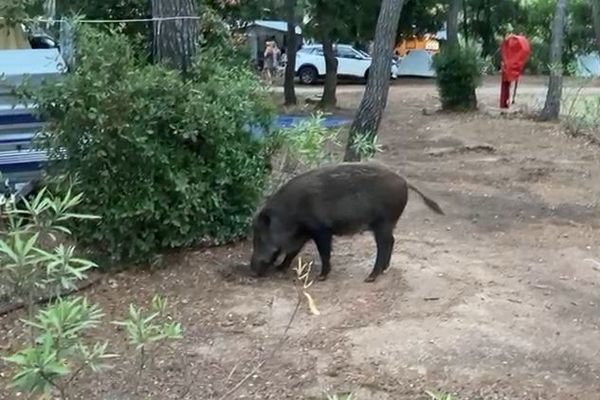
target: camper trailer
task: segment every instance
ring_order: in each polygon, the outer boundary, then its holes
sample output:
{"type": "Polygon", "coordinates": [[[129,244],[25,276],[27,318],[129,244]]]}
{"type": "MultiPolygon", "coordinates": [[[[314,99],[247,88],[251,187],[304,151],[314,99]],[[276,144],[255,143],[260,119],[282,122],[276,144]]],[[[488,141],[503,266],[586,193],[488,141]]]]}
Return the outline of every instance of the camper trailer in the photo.
{"type": "Polygon", "coordinates": [[[27,77],[28,82],[33,85],[40,84],[43,80],[57,78],[67,69],[54,40],[49,36],[42,34],[28,34],[23,26],[2,24],[0,30],[0,74],[3,78],[0,82],[0,171],[2,178],[0,189],[3,193],[15,193],[19,196],[23,196],[33,189],[33,183],[41,177],[43,169],[48,157],[45,151],[33,149],[31,145],[33,137],[43,129],[43,123],[34,116],[31,108],[22,104],[12,94],[13,89],[27,77]]]}

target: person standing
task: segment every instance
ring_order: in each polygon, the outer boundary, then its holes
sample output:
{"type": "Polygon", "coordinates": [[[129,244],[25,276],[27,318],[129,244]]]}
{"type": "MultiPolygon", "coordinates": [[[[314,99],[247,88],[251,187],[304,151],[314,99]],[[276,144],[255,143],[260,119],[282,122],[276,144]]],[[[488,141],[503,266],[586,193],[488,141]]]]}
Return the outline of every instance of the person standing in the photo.
{"type": "Polygon", "coordinates": [[[274,49],[275,41],[269,40],[265,42],[264,60],[263,67],[263,78],[270,84],[272,84],[272,74],[275,64],[275,47],[274,49]]]}
{"type": "Polygon", "coordinates": [[[271,39],[266,42],[265,47],[264,58],[263,77],[271,86],[273,74],[276,70],[278,63],[279,59],[280,51],[275,40],[271,39]]]}

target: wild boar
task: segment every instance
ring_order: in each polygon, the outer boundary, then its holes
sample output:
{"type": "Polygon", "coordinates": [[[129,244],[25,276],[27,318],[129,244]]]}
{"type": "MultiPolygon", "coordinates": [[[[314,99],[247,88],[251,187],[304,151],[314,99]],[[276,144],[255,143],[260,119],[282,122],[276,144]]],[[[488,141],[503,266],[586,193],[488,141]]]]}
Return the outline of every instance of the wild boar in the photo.
{"type": "Polygon", "coordinates": [[[389,267],[394,243],[393,231],[408,201],[408,189],[415,191],[430,209],[439,214],[445,214],[436,202],[427,197],[398,174],[381,164],[373,162],[350,162],[321,167],[299,175],[290,180],[268,199],[253,221],[253,250],[250,267],[255,276],[263,276],[281,255],[285,257],[277,269],[282,270],[287,269],[308,240],[312,239],[315,243],[321,259],[321,269],[319,280],[325,280],[331,269],[330,258],[333,236],[349,235],[369,230],[373,232],[377,246],[377,255],[373,270],[365,281],[372,282],[389,267]]]}

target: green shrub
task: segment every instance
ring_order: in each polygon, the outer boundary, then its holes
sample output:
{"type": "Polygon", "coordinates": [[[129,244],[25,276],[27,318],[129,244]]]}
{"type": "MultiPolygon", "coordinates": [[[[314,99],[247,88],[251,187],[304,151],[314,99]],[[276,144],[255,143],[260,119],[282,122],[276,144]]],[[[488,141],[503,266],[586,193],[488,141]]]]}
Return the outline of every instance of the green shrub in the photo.
{"type": "Polygon", "coordinates": [[[98,245],[116,259],[144,260],[158,251],[208,241],[215,243],[228,241],[243,235],[262,193],[268,174],[264,143],[251,137],[250,126],[259,126],[268,131],[272,118],[271,102],[265,91],[246,67],[230,62],[230,54],[220,46],[203,48],[190,75],[183,78],[176,72],[157,65],[146,65],[135,57],[132,46],[125,36],[117,32],[102,32],[88,28],[78,30],[75,68],[61,83],[44,85],[40,92],[33,94],[42,118],[49,122],[49,134],[41,145],[51,150],[52,160],[63,161],[53,165],[54,171],[77,177],[80,189],[86,193],[81,207],[103,219],[98,223],[82,223],[72,228],[83,243],[98,245]],[[65,151],[66,159],[62,158],[61,148],[65,151]]]}
{"type": "Polygon", "coordinates": [[[473,110],[477,108],[476,88],[480,85],[484,66],[476,48],[469,46],[446,46],[437,54],[433,57],[433,66],[436,72],[436,78],[441,100],[443,110],[460,111],[473,110]]]}
{"type": "Polygon", "coordinates": [[[542,39],[538,37],[533,37],[530,42],[531,52],[529,58],[525,67],[525,72],[534,75],[545,75],[549,73],[549,67],[548,69],[549,59],[549,45],[547,41],[542,39]]]}

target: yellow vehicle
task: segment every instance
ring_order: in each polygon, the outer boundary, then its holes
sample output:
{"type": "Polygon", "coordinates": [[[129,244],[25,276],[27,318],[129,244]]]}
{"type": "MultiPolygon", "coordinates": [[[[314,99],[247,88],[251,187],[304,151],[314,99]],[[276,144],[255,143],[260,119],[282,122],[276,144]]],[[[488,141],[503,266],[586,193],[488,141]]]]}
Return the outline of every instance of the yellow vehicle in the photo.
{"type": "Polygon", "coordinates": [[[433,54],[437,53],[439,50],[439,43],[435,36],[430,34],[428,34],[421,36],[415,36],[409,37],[403,40],[396,46],[395,51],[396,56],[403,57],[412,50],[420,50],[424,49],[427,50],[433,54]]]}

